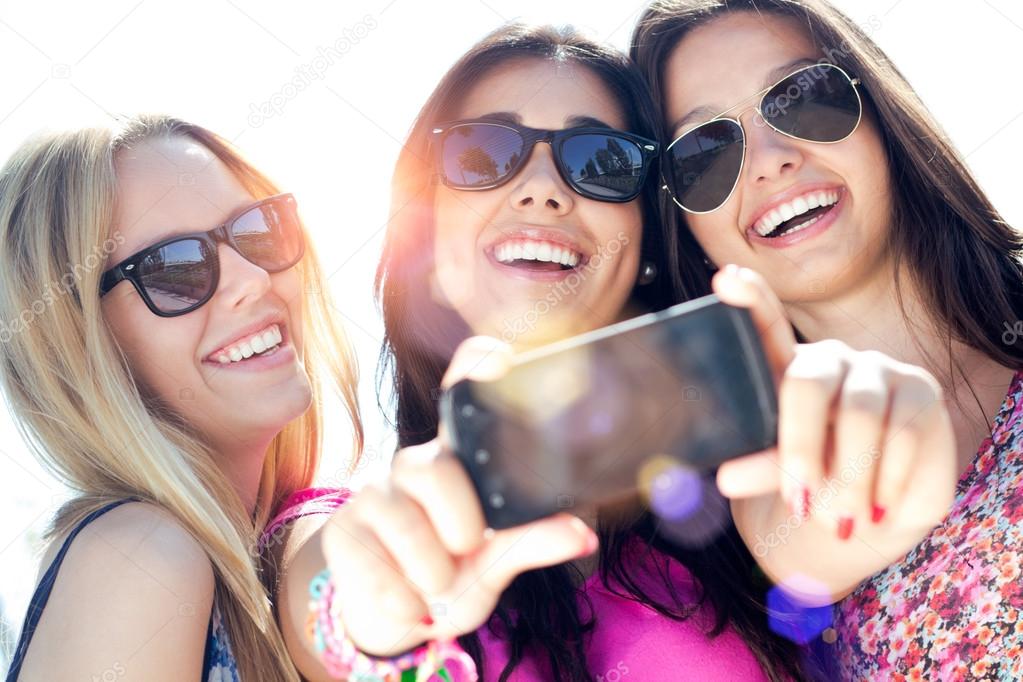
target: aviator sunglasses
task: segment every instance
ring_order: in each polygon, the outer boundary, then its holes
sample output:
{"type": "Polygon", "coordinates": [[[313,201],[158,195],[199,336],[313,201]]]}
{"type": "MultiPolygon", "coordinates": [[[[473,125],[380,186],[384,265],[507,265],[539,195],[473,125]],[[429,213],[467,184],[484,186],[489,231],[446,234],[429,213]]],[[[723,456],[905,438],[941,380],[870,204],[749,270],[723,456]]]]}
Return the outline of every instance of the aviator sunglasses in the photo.
{"type": "Polygon", "coordinates": [[[657,157],[658,143],[634,134],[609,128],[595,127],[578,127],[559,130],[540,130],[511,123],[482,119],[472,119],[445,124],[432,129],[437,173],[445,186],[461,190],[486,190],[496,188],[508,182],[524,167],[535,144],[542,142],[550,144],[556,167],[561,177],[576,193],[594,200],[608,202],[627,202],[637,197],[641,192],[650,167],[657,157]]]}
{"type": "MultiPolygon", "coordinates": [[[[821,63],[799,69],[742,102],[761,97],[754,109],[763,122],[779,133],[798,140],[819,143],[836,143],[845,140],[857,129],[862,116],[862,102],[857,87],[861,83],[836,65],[821,63]]],[[[663,189],[667,190],[676,204],[687,212],[699,214],[715,211],[727,202],[737,185],[743,168],[747,138],[738,116],[725,117],[742,103],[680,135],[665,149],[662,160],[663,189]]]]}
{"type": "Polygon", "coordinates": [[[223,224],[208,231],[178,236],[162,241],[133,254],[105,272],[101,280],[100,295],[105,295],[124,279],[130,281],[150,310],[160,317],[174,317],[196,310],[208,301],[218,288],[220,270],[217,243],[225,243],[251,263],[270,273],[280,272],[297,264],[304,254],[305,244],[293,194],[281,194],[258,201],[238,211],[223,224]]]}

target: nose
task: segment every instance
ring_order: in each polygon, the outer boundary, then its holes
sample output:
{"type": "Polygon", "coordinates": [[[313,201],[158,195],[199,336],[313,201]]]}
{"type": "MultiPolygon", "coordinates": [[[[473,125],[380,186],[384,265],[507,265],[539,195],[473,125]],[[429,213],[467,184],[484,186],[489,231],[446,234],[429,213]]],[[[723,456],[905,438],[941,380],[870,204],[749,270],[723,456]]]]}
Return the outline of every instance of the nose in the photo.
{"type": "Polygon", "coordinates": [[[262,268],[250,262],[227,244],[218,244],[218,253],[220,272],[218,288],[215,297],[224,306],[230,309],[238,309],[257,301],[268,292],[272,284],[270,274],[262,268]]]}
{"type": "Polygon", "coordinates": [[[797,141],[771,128],[758,113],[752,111],[749,119],[743,123],[747,141],[746,157],[747,169],[747,176],[752,183],[759,185],[766,184],[789,177],[799,169],[804,161],[803,154],[797,141]]]}
{"type": "Polygon", "coordinates": [[[550,144],[537,143],[532,150],[525,166],[515,179],[515,185],[509,196],[509,200],[513,208],[520,211],[539,210],[556,215],[564,215],[570,212],[574,205],[572,192],[563,181],[557,169],[550,144]]]}

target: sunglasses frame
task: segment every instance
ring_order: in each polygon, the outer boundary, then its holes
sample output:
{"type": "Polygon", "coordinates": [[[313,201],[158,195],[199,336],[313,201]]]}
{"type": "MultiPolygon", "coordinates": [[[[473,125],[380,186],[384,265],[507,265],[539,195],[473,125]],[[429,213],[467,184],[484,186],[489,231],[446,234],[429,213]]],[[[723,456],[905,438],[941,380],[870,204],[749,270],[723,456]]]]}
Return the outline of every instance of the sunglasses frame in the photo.
{"type": "MultiPolygon", "coordinates": [[[[297,203],[292,193],[280,193],[255,202],[237,211],[221,225],[206,231],[174,236],[151,245],[129,256],[103,273],[100,285],[100,297],[104,296],[123,280],[130,281],[151,312],[160,317],[175,317],[194,311],[209,301],[215,293],[219,285],[220,267],[216,244],[225,243],[248,261],[252,262],[239,247],[232,228],[243,216],[268,204],[284,203],[289,204],[297,210],[297,203]],[[146,257],[164,247],[177,242],[197,239],[211,255],[212,280],[209,291],[194,304],[181,310],[168,312],[159,309],[149,295],[137,272],[137,267],[146,257]]],[[[297,257],[287,265],[272,270],[253,262],[268,273],[281,272],[295,266],[304,256],[306,246],[304,232],[299,224],[299,252],[297,257]]]]}
{"type": "Polygon", "coordinates": [[[734,182],[726,197],[715,208],[704,211],[696,211],[683,206],[670,188],[665,175],[668,163],[661,163],[662,191],[666,191],[674,203],[685,212],[696,215],[708,214],[718,210],[728,202],[735,190],[744,170],[747,146],[745,130],[739,118],[750,109],[753,109],[764,123],[776,132],[791,139],[816,144],[837,144],[846,140],[857,130],[863,116],[863,101],[857,86],[861,85],[861,79],[851,76],[839,66],[828,63],[815,63],[795,70],[768,87],[749,96],[710,119],[686,131],[674,139],[664,150],[663,156],[667,157],[672,147],[684,137],[710,124],[725,121],[733,122],[739,129],[742,154],[738,171],[734,182]],[[834,69],[848,80],[856,96],[859,110],[856,122],[848,134],[837,140],[820,142],[799,137],[781,130],[772,124],[762,113],[764,99],[769,92],[785,81],[803,72],[824,66],[834,69]],[[733,117],[725,116],[751,99],[759,99],[758,103],[741,111],[733,117]]]}
{"type": "Polygon", "coordinates": [[[536,144],[544,141],[551,146],[556,167],[561,178],[572,190],[583,197],[598,201],[614,203],[625,203],[633,200],[642,193],[651,167],[659,155],[659,143],[636,134],[607,127],[576,127],[557,130],[548,130],[532,128],[505,121],[482,118],[453,121],[436,126],[432,130],[435,168],[443,169],[443,135],[459,127],[473,125],[485,125],[504,128],[515,132],[523,141],[522,151],[519,162],[502,177],[492,183],[467,187],[448,182],[447,174],[440,170],[435,171],[435,177],[439,176],[442,184],[453,189],[468,191],[483,191],[497,188],[507,183],[519,173],[528,161],[536,144]],[[642,166],[636,191],[628,196],[615,198],[588,192],[576,186],[563,162],[563,144],[573,137],[592,134],[623,139],[637,145],[642,155],[642,166]]]}

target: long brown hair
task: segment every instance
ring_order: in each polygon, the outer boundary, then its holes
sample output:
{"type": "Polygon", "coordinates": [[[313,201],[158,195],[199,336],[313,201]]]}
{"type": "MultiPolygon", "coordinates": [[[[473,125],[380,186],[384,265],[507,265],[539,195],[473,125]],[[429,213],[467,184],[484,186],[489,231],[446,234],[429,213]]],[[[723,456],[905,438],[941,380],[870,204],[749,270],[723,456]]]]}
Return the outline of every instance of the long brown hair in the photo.
{"type": "MultiPolygon", "coordinates": [[[[940,127],[895,65],[862,28],[825,0],[653,0],[641,17],[632,38],[631,56],[646,77],[656,102],[664,103],[666,68],[672,51],[690,30],[731,12],[753,12],[792,18],[804,27],[824,58],[859,78],[865,105],[875,112],[892,177],[893,209],[889,241],[895,266],[898,300],[906,312],[898,274],[904,265],[916,285],[931,323],[950,347],[953,341],[964,343],[1004,366],[1023,369],[1023,336],[1007,344],[1003,339],[1004,325],[1023,319],[1023,237],[1002,219],[940,127]]],[[[704,292],[708,284],[700,275],[701,251],[682,214],[664,193],[662,204],[666,229],[677,232],[679,249],[674,256],[673,273],[691,294],[704,292]]],[[[947,358],[927,357],[932,369],[951,385],[957,373],[969,382],[950,351],[947,358]]],[[[662,141],[670,134],[662,114],[660,132],[662,141]]]]}
{"type": "Polygon", "coordinates": [[[311,485],[319,460],[323,419],[321,400],[328,381],[339,391],[353,428],[355,454],[361,450],[362,430],[356,395],[357,376],[354,358],[330,301],[325,279],[312,246],[297,266],[303,286],[304,362],[313,390],[312,406],[278,433],[265,454],[255,511],[250,514],[217,462],[207,439],[140,384],[102,316],[99,292],[101,275],[114,240],[109,234],[117,199],[116,154],[153,137],[184,136],[202,145],[223,162],[256,199],[278,193],[277,187],[223,138],[197,125],[166,116],[145,115],[122,119],[111,125],[54,132],[31,140],[16,150],[0,172],[0,373],[0,384],[22,435],[40,461],[77,495],[59,510],[47,535],[51,541],[65,534],[89,514],[112,501],[133,498],[162,507],[201,544],[211,562],[215,577],[215,602],[222,616],[243,680],[299,680],[273,615],[267,586],[259,567],[256,540],[276,505],[291,492],[311,485]]]}
{"type": "MultiPolygon", "coordinates": [[[[393,182],[392,216],[377,274],[377,292],[385,320],[385,342],[381,352],[381,389],[390,368],[399,444],[405,446],[429,440],[437,433],[437,399],[441,378],[458,342],[470,334],[466,324],[456,313],[431,299],[433,213],[432,167],[429,160],[428,133],[437,124],[453,116],[468,83],[478,82],[490,69],[509,60],[527,58],[573,62],[588,68],[608,86],[626,115],[628,129],[645,137],[656,133],[656,112],[639,72],[621,53],[586,39],[571,28],[527,27],[514,23],[498,29],[472,48],[449,70],[421,110],[398,161],[393,182]]],[[[730,625],[739,632],[773,680],[802,676],[795,649],[769,631],[759,587],[753,584],[754,563],[732,524],[711,545],[690,551],[661,538],[656,518],[646,513],[627,525],[601,518],[599,532],[601,540],[600,569],[605,586],[674,620],[685,620],[696,608],[675,598],[665,605],[644,592],[634,573],[640,557],[625,551],[629,538],[637,538],[686,565],[702,586],[701,602],[712,604],[716,618],[713,637],[730,625]],[[609,577],[625,587],[627,594],[609,584],[609,577]]],[[[509,634],[511,656],[499,679],[507,680],[527,653],[534,652],[545,658],[555,680],[589,681],[582,636],[595,625],[579,613],[570,564],[520,574],[506,591],[495,613],[509,634]]],[[[656,184],[651,182],[640,199],[644,221],[641,247],[644,259],[667,268],[667,255],[677,251],[672,234],[662,231],[656,207],[656,184]]],[[[658,277],[653,284],[635,287],[631,303],[648,310],[663,308],[681,299],[668,277],[658,277]]],[[[476,632],[459,639],[482,669],[482,648],[476,632]]],[[[668,580],[668,594],[678,594],[668,580]]]]}

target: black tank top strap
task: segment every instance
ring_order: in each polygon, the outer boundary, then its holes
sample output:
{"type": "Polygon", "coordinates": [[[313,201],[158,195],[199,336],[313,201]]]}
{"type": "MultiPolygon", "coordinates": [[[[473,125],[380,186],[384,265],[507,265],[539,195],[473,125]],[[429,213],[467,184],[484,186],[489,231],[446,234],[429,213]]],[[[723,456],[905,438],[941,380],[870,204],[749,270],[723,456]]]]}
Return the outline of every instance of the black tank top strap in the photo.
{"type": "Polygon", "coordinates": [[[113,502],[90,513],[71,531],[40,581],[31,599],[26,615],[19,640],[5,682],[16,682],[21,670],[27,650],[50,595],[62,562],[72,542],[82,529],[101,515],[123,504],[137,500],[126,499],[113,502]]]}

